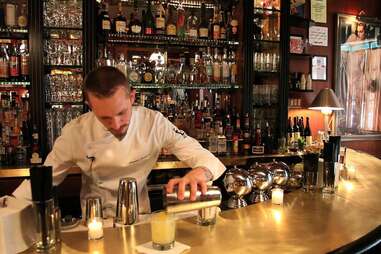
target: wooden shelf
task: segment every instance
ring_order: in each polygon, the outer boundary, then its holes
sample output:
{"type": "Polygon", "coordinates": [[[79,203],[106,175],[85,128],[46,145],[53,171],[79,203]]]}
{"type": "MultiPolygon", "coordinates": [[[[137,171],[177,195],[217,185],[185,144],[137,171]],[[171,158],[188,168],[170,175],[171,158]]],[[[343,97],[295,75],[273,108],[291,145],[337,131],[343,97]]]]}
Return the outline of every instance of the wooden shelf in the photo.
{"type": "Polygon", "coordinates": [[[167,46],[176,46],[199,47],[235,47],[239,45],[239,41],[221,40],[200,39],[184,38],[173,37],[162,35],[138,35],[122,34],[110,33],[107,39],[107,43],[116,44],[134,44],[142,46],[156,46],[160,45],[167,46]]]}
{"type": "Polygon", "coordinates": [[[217,83],[215,84],[211,83],[205,84],[167,84],[169,83],[162,84],[152,83],[154,84],[135,83],[131,83],[131,86],[136,89],[237,89],[241,88],[241,86],[237,84],[229,84],[217,83]]]}
{"type": "Polygon", "coordinates": [[[315,91],[311,89],[309,90],[295,89],[289,89],[289,92],[305,93],[310,93],[315,91]]]}

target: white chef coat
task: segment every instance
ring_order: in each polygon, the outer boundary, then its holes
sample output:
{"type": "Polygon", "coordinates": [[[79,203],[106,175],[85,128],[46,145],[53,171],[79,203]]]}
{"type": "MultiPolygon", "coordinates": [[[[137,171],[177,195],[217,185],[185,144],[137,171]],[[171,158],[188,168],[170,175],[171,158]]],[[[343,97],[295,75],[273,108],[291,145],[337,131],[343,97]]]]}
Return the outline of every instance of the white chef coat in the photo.
{"type": "Polygon", "coordinates": [[[194,139],[188,136],[176,127],[159,112],[138,106],[133,108],[129,127],[126,136],[120,141],[110,133],[96,117],[93,112],[86,113],[68,123],[62,130],[61,136],[56,140],[52,150],[45,161],[45,165],[53,166],[53,184],[57,185],[62,182],[68,173],[68,169],[73,166],[78,166],[82,172],[81,205],[84,212],[86,197],[97,195],[102,197],[102,202],[105,209],[105,216],[114,216],[116,203],[117,193],[120,178],[129,177],[136,178],[138,187],[139,213],[150,212],[148,193],[146,186],[147,178],[157,159],[162,148],[166,148],[182,161],[192,168],[199,167],[206,167],[213,175],[213,180],[218,178],[226,168],[215,156],[205,149],[194,139]]]}

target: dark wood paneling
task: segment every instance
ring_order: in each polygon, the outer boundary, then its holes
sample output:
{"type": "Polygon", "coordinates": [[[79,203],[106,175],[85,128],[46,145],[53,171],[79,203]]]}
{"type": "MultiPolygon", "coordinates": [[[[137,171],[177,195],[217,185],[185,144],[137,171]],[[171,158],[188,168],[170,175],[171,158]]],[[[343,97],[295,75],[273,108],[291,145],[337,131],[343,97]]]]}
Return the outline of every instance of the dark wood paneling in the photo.
{"type": "Polygon", "coordinates": [[[380,159],[381,159],[381,140],[365,140],[361,141],[357,140],[355,141],[346,141],[342,142],[342,146],[348,147],[349,148],[367,153],[372,155],[380,159]]]}

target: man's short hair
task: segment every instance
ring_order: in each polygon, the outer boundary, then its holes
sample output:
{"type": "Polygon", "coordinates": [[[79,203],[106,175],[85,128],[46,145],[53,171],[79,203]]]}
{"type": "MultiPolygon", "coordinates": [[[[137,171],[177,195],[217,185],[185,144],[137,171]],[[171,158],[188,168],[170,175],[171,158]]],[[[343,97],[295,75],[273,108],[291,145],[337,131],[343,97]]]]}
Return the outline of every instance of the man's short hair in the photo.
{"type": "Polygon", "coordinates": [[[121,86],[126,88],[127,94],[131,91],[126,77],[121,71],[114,67],[108,66],[103,66],[95,69],[88,73],[85,79],[83,90],[87,100],[87,93],[91,93],[99,98],[107,98],[112,96],[116,90],[116,88],[121,86]]]}

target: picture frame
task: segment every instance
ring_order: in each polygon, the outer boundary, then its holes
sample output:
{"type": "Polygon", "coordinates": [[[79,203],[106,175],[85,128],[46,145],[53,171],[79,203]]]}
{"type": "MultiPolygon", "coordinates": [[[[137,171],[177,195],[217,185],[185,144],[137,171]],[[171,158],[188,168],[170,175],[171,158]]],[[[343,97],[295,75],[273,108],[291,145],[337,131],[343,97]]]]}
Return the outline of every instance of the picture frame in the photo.
{"type": "Polygon", "coordinates": [[[311,76],[312,80],[317,81],[327,81],[327,77],[328,61],[327,56],[319,55],[313,55],[311,58],[311,76]]]}
{"type": "Polygon", "coordinates": [[[302,36],[296,35],[290,35],[290,53],[295,54],[302,54],[304,50],[304,41],[302,36]]]}

